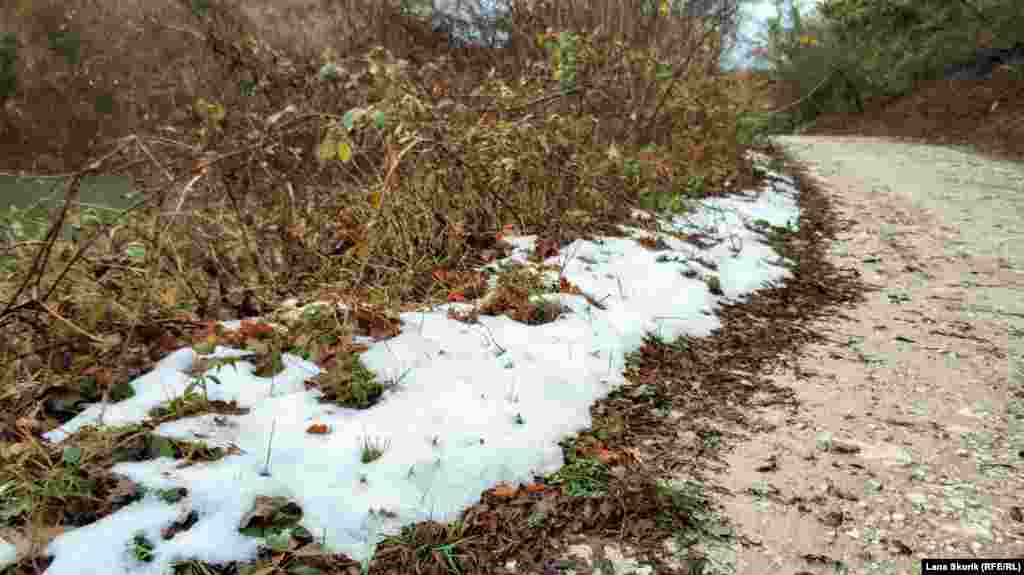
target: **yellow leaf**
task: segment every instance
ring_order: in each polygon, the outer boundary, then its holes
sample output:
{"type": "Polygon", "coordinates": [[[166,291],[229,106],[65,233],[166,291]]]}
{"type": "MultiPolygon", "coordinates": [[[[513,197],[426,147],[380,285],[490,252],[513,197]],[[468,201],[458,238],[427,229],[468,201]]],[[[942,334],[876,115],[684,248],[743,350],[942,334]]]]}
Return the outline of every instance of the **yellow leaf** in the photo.
{"type": "Polygon", "coordinates": [[[670,8],[670,4],[668,0],[662,0],[659,11],[662,16],[668,16],[670,8]]]}
{"type": "Polygon", "coordinates": [[[324,138],[318,147],[317,156],[321,161],[326,161],[336,157],[337,153],[334,140],[330,138],[324,138]]]}
{"type": "Polygon", "coordinates": [[[370,194],[369,200],[372,207],[376,209],[380,208],[382,201],[382,193],[379,191],[375,191],[370,194]]]}
{"type": "Polygon", "coordinates": [[[351,160],[352,152],[351,146],[346,142],[339,142],[337,148],[337,157],[343,162],[347,162],[351,160]]]}
{"type": "Polygon", "coordinates": [[[159,300],[164,307],[173,307],[177,302],[177,286],[170,286],[160,291],[159,300]]]}

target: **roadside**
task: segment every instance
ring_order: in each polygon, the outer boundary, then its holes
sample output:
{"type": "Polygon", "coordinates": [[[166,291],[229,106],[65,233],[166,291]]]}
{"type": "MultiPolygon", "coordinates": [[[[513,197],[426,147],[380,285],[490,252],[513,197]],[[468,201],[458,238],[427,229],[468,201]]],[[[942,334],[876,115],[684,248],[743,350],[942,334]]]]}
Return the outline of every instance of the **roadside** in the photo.
{"type": "Polygon", "coordinates": [[[734,495],[725,500],[726,513],[750,542],[739,549],[738,573],[918,573],[921,557],[1004,558],[1024,556],[1024,528],[1021,495],[1024,491],[1024,258],[1024,167],[948,149],[864,138],[783,137],[775,140],[794,162],[787,170],[802,170],[822,185],[840,219],[856,221],[829,249],[828,260],[837,267],[856,266],[865,282],[879,289],[855,310],[813,323],[829,340],[804,346],[794,369],[775,373],[776,385],[792,387],[801,406],[798,414],[771,407],[759,411],[761,433],[736,446],[717,480],[734,495]]]}

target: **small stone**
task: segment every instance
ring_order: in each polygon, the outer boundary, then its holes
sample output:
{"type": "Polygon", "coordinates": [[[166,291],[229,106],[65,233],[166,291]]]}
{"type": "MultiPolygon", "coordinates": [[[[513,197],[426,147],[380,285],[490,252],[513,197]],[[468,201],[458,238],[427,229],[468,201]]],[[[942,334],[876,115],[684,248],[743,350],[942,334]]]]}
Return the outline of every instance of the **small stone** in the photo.
{"type": "Polygon", "coordinates": [[[975,541],[970,544],[971,549],[976,553],[982,548],[982,547],[981,543],[975,541]]]}
{"type": "Polygon", "coordinates": [[[906,517],[905,514],[901,513],[893,513],[890,519],[894,522],[900,522],[904,521],[906,517]]]}
{"type": "Polygon", "coordinates": [[[927,497],[923,493],[914,492],[906,494],[906,498],[914,505],[919,506],[924,506],[927,502],[927,497]]]}

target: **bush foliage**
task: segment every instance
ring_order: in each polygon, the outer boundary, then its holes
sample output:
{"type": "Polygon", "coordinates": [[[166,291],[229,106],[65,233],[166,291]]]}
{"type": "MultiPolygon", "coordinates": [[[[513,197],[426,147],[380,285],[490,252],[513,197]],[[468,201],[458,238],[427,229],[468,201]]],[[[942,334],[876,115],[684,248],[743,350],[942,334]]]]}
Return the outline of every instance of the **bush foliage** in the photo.
{"type": "MultiPolygon", "coordinates": [[[[126,379],[140,364],[121,360],[178,344],[196,322],[268,313],[285,297],[345,299],[394,309],[446,300],[450,293],[439,271],[469,270],[495,258],[502,232],[534,233],[555,245],[630,221],[632,207],[685,210],[687,199],[714,192],[739,173],[743,106],[737,79],[716,72],[732,4],[724,3],[718,20],[657,11],[667,32],[652,38],[581,29],[554,29],[535,14],[520,14],[513,20],[517,44],[501,49],[433,44],[404,58],[379,45],[347,58],[325,45],[317,58],[303,61],[262,39],[227,3],[190,4],[191,24],[226,64],[225,89],[197,95],[179,120],[96,147],[88,163],[67,180],[65,201],[41,228],[15,221],[0,254],[0,349],[9,378],[61,378],[99,362],[126,379]],[[134,206],[122,212],[76,204],[81,178],[98,174],[126,176],[134,182],[134,206]],[[671,47],[658,44],[664,38],[686,39],[671,47]]],[[[430,19],[401,14],[405,26],[430,38],[430,19]]],[[[7,397],[11,401],[33,401],[32,395],[7,397]]],[[[83,47],[81,66],[93,56],[83,47]]]]}

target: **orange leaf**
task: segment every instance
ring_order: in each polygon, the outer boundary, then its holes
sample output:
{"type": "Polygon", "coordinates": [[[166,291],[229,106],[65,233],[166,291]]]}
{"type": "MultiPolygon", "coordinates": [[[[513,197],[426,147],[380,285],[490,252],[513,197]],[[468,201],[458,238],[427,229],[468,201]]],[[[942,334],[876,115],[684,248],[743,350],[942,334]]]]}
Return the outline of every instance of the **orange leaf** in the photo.
{"type": "Polygon", "coordinates": [[[492,493],[497,497],[506,498],[510,498],[515,496],[518,491],[517,487],[505,484],[501,484],[492,489],[492,493]]]}
{"type": "Polygon", "coordinates": [[[479,120],[478,125],[484,127],[493,127],[497,121],[497,117],[495,113],[488,111],[483,114],[479,120]]]}
{"type": "Polygon", "coordinates": [[[269,324],[251,321],[243,320],[239,328],[238,333],[243,339],[259,338],[273,334],[274,330],[269,324]]]}
{"type": "Polygon", "coordinates": [[[547,489],[547,486],[543,484],[533,483],[526,486],[526,491],[530,493],[534,493],[543,492],[547,489]]]}
{"type": "Polygon", "coordinates": [[[327,434],[329,430],[328,425],[321,423],[317,423],[308,427],[306,431],[310,434],[327,434]]]}
{"type": "Polygon", "coordinates": [[[562,276],[559,280],[559,291],[562,293],[566,293],[578,295],[582,293],[580,289],[562,276]]]}
{"type": "Polygon", "coordinates": [[[461,290],[457,290],[449,293],[447,298],[448,302],[464,302],[466,299],[464,295],[461,290]]]}
{"type": "Polygon", "coordinates": [[[439,78],[434,80],[432,84],[432,88],[431,92],[434,98],[441,98],[447,95],[449,90],[449,86],[447,81],[439,78]]]}

